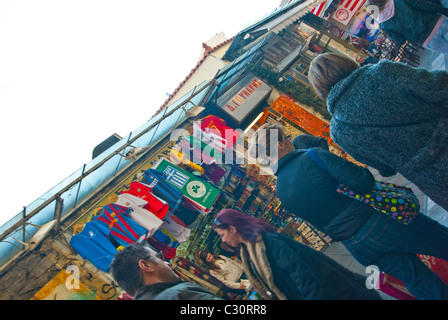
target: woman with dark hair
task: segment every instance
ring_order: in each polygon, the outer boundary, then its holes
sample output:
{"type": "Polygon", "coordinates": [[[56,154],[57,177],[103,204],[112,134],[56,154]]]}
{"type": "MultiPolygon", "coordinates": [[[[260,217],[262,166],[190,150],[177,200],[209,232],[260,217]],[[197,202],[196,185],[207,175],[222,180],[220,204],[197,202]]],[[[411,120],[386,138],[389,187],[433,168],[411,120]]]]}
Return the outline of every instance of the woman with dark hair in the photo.
{"type": "Polygon", "coordinates": [[[349,271],[325,255],[287,237],[275,232],[275,227],[261,220],[232,209],[224,209],[218,213],[212,227],[220,236],[222,241],[234,247],[238,248],[239,256],[243,263],[244,270],[254,289],[265,299],[296,300],[333,300],[344,299],[349,300],[380,299],[375,291],[367,289],[363,277],[349,271]]]}
{"type": "Polygon", "coordinates": [[[209,273],[223,283],[228,287],[232,289],[239,289],[249,291],[250,287],[250,282],[245,279],[240,279],[244,271],[242,265],[235,261],[227,257],[219,255],[214,255],[204,249],[198,252],[199,259],[207,266],[209,273]]]}

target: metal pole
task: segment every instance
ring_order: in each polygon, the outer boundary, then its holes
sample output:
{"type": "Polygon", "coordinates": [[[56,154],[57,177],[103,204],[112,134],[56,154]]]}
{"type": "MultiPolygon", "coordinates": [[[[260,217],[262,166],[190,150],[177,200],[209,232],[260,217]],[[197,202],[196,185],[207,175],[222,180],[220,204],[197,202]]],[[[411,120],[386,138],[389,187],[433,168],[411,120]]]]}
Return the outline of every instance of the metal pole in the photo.
{"type": "MultiPolygon", "coordinates": [[[[26,230],[25,231],[26,224],[23,224],[22,231],[22,238],[23,242],[25,242],[26,230]]],[[[26,206],[24,206],[23,209],[23,219],[27,218],[26,217],[26,206]]],[[[23,248],[25,248],[25,245],[21,244],[23,245],[23,248]]]]}
{"type": "MultiPolygon", "coordinates": [[[[76,207],[78,198],[81,185],[83,180],[80,180],[79,183],[75,199],[73,207],[73,209],[76,207]]],[[[86,168],[86,164],[84,164],[83,167],[81,175],[84,175],[85,169],[86,168]]]]}
{"type": "Polygon", "coordinates": [[[54,217],[57,221],[55,228],[57,231],[60,227],[60,222],[62,214],[63,204],[63,200],[60,195],[59,193],[56,198],[56,202],[55,211],[54,217]]]}

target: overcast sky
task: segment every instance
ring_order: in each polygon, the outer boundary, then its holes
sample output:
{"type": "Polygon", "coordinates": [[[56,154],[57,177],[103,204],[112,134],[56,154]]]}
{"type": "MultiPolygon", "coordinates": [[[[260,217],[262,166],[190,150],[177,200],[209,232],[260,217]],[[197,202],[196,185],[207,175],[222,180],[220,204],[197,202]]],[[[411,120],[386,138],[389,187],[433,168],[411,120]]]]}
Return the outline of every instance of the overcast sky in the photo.
{"type": "Polygon", "coordinates": [[[145,123],[154,113],[197,63],[203,43],[222,31],[229,38],[278,6],[281,0],[218,0],[163,1],[145,0],[0,0],[0,124],[2,163],[0,168],[2,209],[0,213],[0,226],[26,206],[91,160],[92,151],[95,146],[114,133],[124,137],[145,123]]]}

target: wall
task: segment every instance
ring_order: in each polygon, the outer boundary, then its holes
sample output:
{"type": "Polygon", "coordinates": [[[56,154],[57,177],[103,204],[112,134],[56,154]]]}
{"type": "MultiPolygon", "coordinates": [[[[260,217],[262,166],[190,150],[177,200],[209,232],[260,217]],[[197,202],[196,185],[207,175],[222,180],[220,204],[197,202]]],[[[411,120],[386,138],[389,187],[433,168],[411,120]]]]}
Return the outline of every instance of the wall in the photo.
{"type": "Polygon", "coordinates": [[[187,80],[179,87],[175,95],[171,99],[170,103],[168,103],[168,106],[175,102],[189,92],[195,87],[199,85],[205,81],[209,81],[214,78],[218,70],[224,67],[227,63],[218,58],[217,58],[212,55],[208,55],[205,59],[191,74],[187,80]]]}
{"type": "Polygon", "coordinates": [[[89,262],[81,258],[70,246],[62,235],[55,239],[49,237],[43,241],[41,245],[13,263],[4,273],[0,275],[0,300],[29,300],[45,285],[62,270],[66,269],[70,265],[75,265],[79,267],[80,282],[97,295],[101,299],[115,299],[119,294],[118,290],[112,290],[108,287],[104,287],[108,292],[103,292],[103,285],[112,283],[112,279],[108,275],[97,269],[89,262]]]}

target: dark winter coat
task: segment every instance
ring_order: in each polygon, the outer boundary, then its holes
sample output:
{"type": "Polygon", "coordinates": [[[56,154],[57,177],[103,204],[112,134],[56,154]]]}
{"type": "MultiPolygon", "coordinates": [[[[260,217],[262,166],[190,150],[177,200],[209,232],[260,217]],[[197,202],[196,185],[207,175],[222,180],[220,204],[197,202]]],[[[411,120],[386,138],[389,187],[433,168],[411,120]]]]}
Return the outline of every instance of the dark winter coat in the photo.
{"type": "Polygon", "coordinates": [[[355,300],[380,299],[375,291],[366,289],[364,277],[353,273],[323,254],[285,236],[277,233],[268,232],[261,235],[255,243],[247,243],[240,246],[240,254],[246,274],[254,288],[264,299],[305,300],[355,300]]]}
{"type": "Polygon", "coordinates": [[[360,68],[333,86],[327,98],[328,111],[333,116],[330,127],[331,136],[335,143],[358,161],[377,169],[382,176],[391,176],[399,172],[418,187],[433,200],[448,210],[448,73],[444,71],[430,71],[388,61],[381,61],[380,63],[360,68]]]}
{"type": "Polygon", "coordinates": [[[441,15],[448,15],[448,9],[425,0],[394,0],[395,10],[394,16],[390,19],[384,22],[380,23],[380,29],[390,36],[393,40],[399,44],[403,44],[407,41],[420,45],[422,45],[429,36],[435,26],[441,15]]]}
{"type": "Polygon", "coordinates": [[[312,147],[318,147],[322,148],[326,150],[329,150],[327,139],[320,137],[319,137],[312,135],[302,134],[295,137],[292,142],[295,149],[308,149],[312,147]]]}
{"type": "Polygon", "coordinates": [[[313,149],[326,165],[331,175],[324,171],[313,161],[305,150],[296,150],[284,156],[279,160],[276,174],[277,178],[276,192],[282,204],[290,211],[299,217],[307,221],[317,228],[329,235],[333,239],[339,241],[345,240],[355,233],[375,212],[370,206],[335,192],[340,182],[360,192],[369,192],[374,184],[374,177],[368,169],[356,165],[328,151],[317,148],[313,149]]]}
{"type": "Polygon", "coordinates": [[[169,282],[157,283],[145,286],[139,289],[135,295],[135,300],[222,300],[205,289],[198,285],[188,282],[180,281],[178,282],[169,282]]]}

